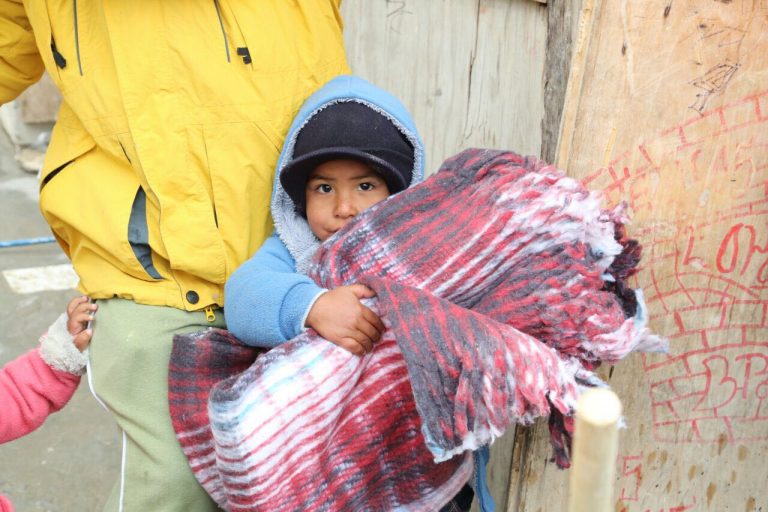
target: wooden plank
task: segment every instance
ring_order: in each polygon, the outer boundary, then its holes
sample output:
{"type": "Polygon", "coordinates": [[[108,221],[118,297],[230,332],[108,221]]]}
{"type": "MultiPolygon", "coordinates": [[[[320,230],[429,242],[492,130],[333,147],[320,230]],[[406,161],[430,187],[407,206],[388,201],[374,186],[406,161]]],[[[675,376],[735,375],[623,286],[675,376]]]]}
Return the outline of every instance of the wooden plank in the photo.
{"type": "Polygon", "coordinates": [[[396,94],[413,114],[427,149],[428,171],[434,171],[444,159],[470,146],[509,148],[525,154],[539,154],[541,147],[539,128],[544,111],[543,74],[546,28],[546,9],[528,0],[404,0],[393,2],[382,0],[345,0],[342,4],[348,58],[354,72],[396,94]]]}
{"type": "MultiPolygon", "coordinates": [[[[768,451],[768,412],[764,404],[768,363],[768,192],[768,3],[762,0],[702,1],[689,0],[627,0],[623,2],[601,2],[584,48],[580,80],[570,81],[558,162],[594,189],[603,190],[609,201],[628,200],[635,217],[628,230],[644,245],[644,265],[632,284],[645,290],[653,330],[671,338],[670,355],[634,356],[602,372],[624,403],[629,428],[621,433],[614,510],[622,512],[689,510],[757,510],[768,501],[763,464],[768,451]]],[[[539,426],[534,432],[523,477],[528,484],[519,497],[520,510],[566,510],[564,474],[543,461],[550,453],[545,429],[539,426]]]]}
{"type": "MultiPolygon", "coordinates": [[[[413,114],[427,149],[427,172],[434,172],[444,159],[467,147],[492,147],[512,149],[520,153],[539,155],[541,150],[541,122],[544,116],[544,67],[547,26],[547,9],[529,0],[346,0],[342,3],[348,59],[355,73],[390,91],[400,98],[413,114]]],[[[496,442],[492,448],[488,475],[497,510],[506,510],[514,436],[512,430],[496,442]]]]}
{"type": "MultiPolygon", "coordinates": [[[[497,510],[501,511],[507,510],[508,504],[508,490],[510,479],[510,470],[514,456],[515,438],[516,429],[512,428],[506,432],[503,436],[495,441],[491,447],[491,455],[487,470],[487,476],[490,488],[497,510]]],[[[479,512],[479,507],[476,499],[470,512],[479,512]]]]}
{"type": "Polygon", "coordinates": [[[541,134],[539,129],[544,113],[543,84],[547,26],[547,9],[529,1],[483,0],[479,6],[477,41],[474,48],[470,79],[470,92],[464,135],[456,149],[471,147],[488,147],[510,149],[522,154],[539,155],[541,150],[541,134]]]}
{"type": "MultiPolygon", "coordinates": [[[[542,123],[542,143],[541,156],[545,161],[555,162],[564,112],[571,105],[565,101],[567,87],[574,88],[574,83],[580,88],[584,63],[579,61],[585,58],[589,40],[588,35],[592,27],[595,0],[559,0],[548,3],[547,23],[548,27],[544,85],[545,113],[542,123]]],[[[525,505],[529,500],[529,494],[535,497],[547,493],[554,493],[563,504],[566,499],[567,475],[549,462],[550,452],[546,422],[539,422],[535,427],[519,428],[512,442],[514,456],[511,461],[510,478],[506,510],[513,511],[529,510],[525,505]],[[543,482],[553,483],[552,488],[541,488],[543,482]],[[543,471],[549,478],[541,479],[543,471]]]]}
{"type": "Polygon", "coordinates": [[[429,1],[407,0],[395,2],[354,0],[344,0],[343,7],[347,53],[353,72],[388,90],[400,98],[412,113],[424,141],[427,152],[427,171],[434,171],[444,158],[459,148],[466,128],[466,110],[469,87],[468,71],[472,62],[477,30],[478,0],[456,1],[449,6],[446,1],[429,1]]]}
{"type": "Polygon", "coordinates": [[[602,0],[583,0],[581,12],[579,17],[578,36],[572,50],[571,62],[560,124],[559,133],[554,162],[563,169],[568,169],[568,160],[575,128],[575,117],[578,109],[582,91],[584,76],[587,70],[590,44],[592,39],[592,35],[595,30],[594,22],[599,11],[602,0]]]}
{"type": "Polygon", "coordinates": [[[542,126],[542,144],[541,157],[548,162],[555,162],[557,144],[560,137],[560,129],[566,90],[570,74],[574,41],[578,39],[581,7],[581,0],[556,0],[549,3],[547,10],[547,35],[545,69],[544,90],[545,111],[542,126]]]}

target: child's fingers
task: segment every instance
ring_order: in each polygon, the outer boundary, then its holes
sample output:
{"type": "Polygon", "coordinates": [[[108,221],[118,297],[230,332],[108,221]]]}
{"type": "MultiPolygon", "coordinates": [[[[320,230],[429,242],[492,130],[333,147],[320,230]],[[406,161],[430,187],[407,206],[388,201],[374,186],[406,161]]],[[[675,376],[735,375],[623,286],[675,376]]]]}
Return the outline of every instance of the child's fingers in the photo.
{"type": "Polygon", "coordinates": [[[355,284],[350,286],[351,291],[360,299],[365,298],[370,298],[375,297],[375,292],[365,285],[361,284],[355,284]]]}
{"type": "Polygon", "coordinates": [[[86,329],[81,332],[75,336],[73,341],[78,350],[82,352],[89,344],[92,338],[92,329],[86,329]]]}
{"type": "Polygon", "coordinates": [[[377,316],[372,311],[368,310],[363,312],[363,316],[359,318],[354,328],[359,332],[359,336],[355,336],[362,341],[361,336],[364,336],[366,340],[371,343],[371,348],[368,348],[369,352],[372,347],[372,344],[376,343],[380,340],[384,330],[382,325],[378,325],[381,323],[377,316]]]}
{"type": "Polygon", "coordinates": [[[356,339],[351,337],[346,337],[341,339],[339,346],[352,353],[356,355],[361,356],[365,354],[368,350],[356,339]]]}
{"type": "Polygon", "coordinates": [[[99,306],[95,304],[87,301],[82,303],[77,304],[74,309],[69,315],[67,324],[69,332],[73,335],[81,331],[85,328],[86,324],[94,319],[94,315],[99,306]]]}
{"type": "Polygon", "coordinates": [[[67,323],[67,329],[73,336],[81,332],[85,329],[86,325],[89,321],[92,321],[94,317],[90,311],[79,311],[71,315],[67,323]]]}
{"type": "Polygon", "coordinates": [[[363,312],[363,316],[368,323],[372,325],[377,332],[377,341],[384,332],[386,328],[383,322],[379,316],[370,309],[364,306],[363,312]]]}
{"type": "Polygon", "coordinates": [[[94,315],[89,311],[83,311],[74,314],[72,318],[73,321],[80,324],[84,324],[94,319],[94,315]]]}
{"type": "Polygon", "coordinates": [[[365,325],[364,328],[358,331],[357,335],[353,336],[363,348],[366,353],[373,351],[373,345],[379,340],[380,336],[371,325],[365,325]]]}
{"type": "Polygon", "coordinates": [[[86,312],[91,313],[95,312],[98,308],[97,304],[86,301],[77,305],[70,314],[70,316],[82,312],[86,312]]]}
{"type": "Polygon", "coordinates": [[[363,345],[367,352],[372,350],[373,343],[377,342],[380,338],[381,334],[376,329],[373,325],[363,320],[357,324],[357,331],[353,336],[356,340],[363,345]]]}
{"type": "Polygon", "coordinates": [[[87,296],[80,296],[73,299],[68,303],[67,308],[67,313],[70,317],[76,308],[89,300],[87,296]]]}

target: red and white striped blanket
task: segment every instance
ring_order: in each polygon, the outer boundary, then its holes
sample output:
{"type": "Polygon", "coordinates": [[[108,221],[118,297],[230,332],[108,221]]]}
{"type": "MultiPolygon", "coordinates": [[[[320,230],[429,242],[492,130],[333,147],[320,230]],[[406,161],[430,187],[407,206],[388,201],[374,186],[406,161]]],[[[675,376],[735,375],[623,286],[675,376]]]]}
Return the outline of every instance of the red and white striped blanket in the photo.
{"type": "Polygon", "coordinates": [[[590,370],[603,361],[615,362],[634,350],[663,350],[666,343],[646,329],[642,301],[625,284],[640,258],[640,245],[624,236],[624,208],[600,209],[600,197],[540,160],[500,151],[469,150],[449,159],[432,178],[366,211],[320,248],[314,260],[311,276],[326,288],[363,281],[378,294],[368,303],[383,319],[388,329],[373,353],[359,358],[320,338],[311,330],[267,353],[243,346],[225,331],[214,330],[175,338],[169,377],[169,397],[174,428],[196,476],[219,505],[228,510],[437,510],[457,493],[473,472],[471,450],[491,442],[513,424],[527,424],[548,415],[557,464],[567,467],[573,413],[580,385],[601,385],[590,370]]]}

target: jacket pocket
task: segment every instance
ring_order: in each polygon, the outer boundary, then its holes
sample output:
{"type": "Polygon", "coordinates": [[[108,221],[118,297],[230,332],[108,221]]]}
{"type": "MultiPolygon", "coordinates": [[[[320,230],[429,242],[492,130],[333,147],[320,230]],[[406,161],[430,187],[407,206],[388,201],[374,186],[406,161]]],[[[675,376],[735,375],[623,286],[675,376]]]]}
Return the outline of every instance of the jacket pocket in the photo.
{"type": "Polygon", "coordinates": [[[152,253],[148,243],[145,198],[137,178],[130,167],[97,147],[68,162],[57,173],[55,168],[41,179],[45,182],[40,194],[40,206],[44,217],[68,254],[86,289],[93,290],[108,288],[110,283],[103,283],[109,277],[99,273],[98,269],[103,270],[105,263],[132,277],[147,281],[155,281],[162,278],[152,262],[152,253]]]}
{"type": "Polygon", "coordinates": [[[136,258],[149,276],[154,279],[159,280],[163,279],[155,267],[152,256],[152,252],[149,242],[149,234],[146,211],[146,194],[143,189],[139,187],[134,198],[129,217],[127,236],[129,244],[136,258]]]}
{"type": "Polygon", "coordinates": [[[197,127],[201,131],[191,135],[190,142],[202,139],[202,144],[190,144],[191,166],[203,164],[208,170],[206,184],[217,229],[226,252],[227,275],[254,253],[271,231],[270,203],[275,165],[278,157],[277,135],[272,131],[270,126],[247,122],[235,122],[197,127]]]}

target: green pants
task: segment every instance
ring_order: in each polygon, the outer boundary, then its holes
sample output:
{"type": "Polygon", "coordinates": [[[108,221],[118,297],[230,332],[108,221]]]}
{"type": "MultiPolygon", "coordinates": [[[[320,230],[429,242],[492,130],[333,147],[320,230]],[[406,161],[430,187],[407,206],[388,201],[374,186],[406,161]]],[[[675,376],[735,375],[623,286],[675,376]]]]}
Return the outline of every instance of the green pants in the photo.
{"type": "Polygon", "coordinates": [[[100,301],[93,327],[94,335],[90,348],[90,381],[94,395],[115,417],[122,434],[122,459],[120,480],[115,484],[104,511],[147,512],[190,512],[220,510],[194,478],[174,433],[170,419],[168,401],[168,367],[173,335],[224,326],[223,311],[216,310],[216,321],[208,322],[203,312],[188,312],[168,307],[140,305],[128,300],[111,299],[100,301]]]}

